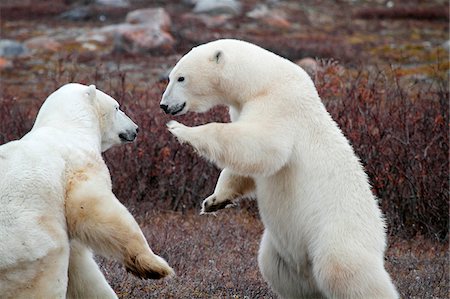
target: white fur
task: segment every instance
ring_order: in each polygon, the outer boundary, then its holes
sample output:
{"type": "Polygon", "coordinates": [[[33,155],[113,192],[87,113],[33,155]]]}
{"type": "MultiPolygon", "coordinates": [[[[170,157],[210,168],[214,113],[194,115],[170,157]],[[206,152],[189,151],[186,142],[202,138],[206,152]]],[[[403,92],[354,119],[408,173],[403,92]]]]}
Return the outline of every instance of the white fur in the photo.
{"type": "Polygon", "coordinates": [[[168,128],[180,141],[189,143],[202,155],[224,169],[214,193],[203,202],[202,211],[207,212],[222,208],[220,204],[255,191],[262,221],[265,227],[258,258],[259,265],[263,276],[274,290],[283,298],[398,298],[397,292],[384,268],[384,254],[386,243],[384,222],[376,200],[371,192],[367,177],[350,144],[324,107],[310,78],[300,67],[268,51],[246,42],[234,40],[218,40],[194,48],[179,61],[170,74],[170,82],[160,103],[168,106],[168,112],[176,111],[173,107],[185,107],[175,115],[193,111],[204,111],[216,105],[229,106],[232,124],[212,123],[191,128],[174,121],[168,122],[168,128]],[[185,77],[181,83],[176,79],[181,76],[185,77]]]}
{"type": "MultiPolygon", "coordinates": [[[[114,224],[118,223],[132,234],[140,236],[141,252],[153,255],[133,218],[112,194],[109,172],[101,156],[101,151],[135,138],[137,126],[120,110],[117,101],[94,87],[74,83],[63,86],[47,98],[39,112],[32,130],[21,139],[0,146],[0,298],[65,298],[69,287],[68,297],[81,297],[76,294],[89,294],[89,298],[112,298],[116,297],[95,263],[89,248],[98,243],[107,248],[113,237],[108,231],[118,232],[114,224]],[[109,222],[102,222],[107,212],[121,211],[109,228],[104,226],[109,222]],[[73,225],[73,223],[88,223],[99,221],[95,227],[73,225]],[[94,180],[97,185],[90,189],[83,186],[94,180]],[[90,237],[91,243],[78,236],[82,233],[90,237]],[[85,201],[87,209],[77,205],[81,199],[85,201]],[[78,196],[74,189],[84,193],[82,198],[78,196]]],[[[125,247],[113,250],[119,260],[125,260],[126,255],[120,256],[120,250],[125,251],[125,247]]],[[[126,244],[131,239],[119,241],[126,244]]]]}

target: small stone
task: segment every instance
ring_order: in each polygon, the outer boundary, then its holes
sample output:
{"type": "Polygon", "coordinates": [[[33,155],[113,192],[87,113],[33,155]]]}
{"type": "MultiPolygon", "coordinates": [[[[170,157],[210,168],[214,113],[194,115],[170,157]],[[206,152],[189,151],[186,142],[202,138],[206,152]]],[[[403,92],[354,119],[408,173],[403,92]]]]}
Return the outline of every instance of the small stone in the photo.
{"type": "Polygon", "coordinates": [[[5,39],[1,39],[0,42],[0,57],[16,57],[27,53],[27,49],[24,45],[19,42],[13,40],[5,39]]]}
{"type": "Polygon", "coordinates": [[[183,2],[182,0],[183,4],[190,6],[192,6],[196,5],[196,3],[200,0],[183,0],[183,2]]]}
{"type": "Polygon", "coordinates": [[[286,18],[286,12],[282,11],[274,9],[275,10],[270,10],[267,5],[262,4],[255,7],[255,8],[246,14],[247,17],[260,20],[264,23],[273,27],[282,28],[290,28],[291,24],[286,18]]]}
{"type": "Polygon", "coordinates": [[[93,15],[92,9],[87,6],[82,6],[80,7],[76,7],[63,13],[59,15],[59,18],[72,21],[83,21],[91,19],[93,15]]]}
{"type": "Polygon", "coordinates": [[[450,40],[445,41],[447,42],[442,43],[441,47],[442,45],[442,49],[443,48],[448,51],[450,51],[450,40]]]}
{"type": "Polygon", "coordinates": [[[200,23],[204,25],[208,28],[215,28],[224,26],[231,17],[230,15],[212,15],[198,14],[200,15],[189,13],[187,13],[181,16],[186,21],[194,21],[200,23]]]}
{"type": "Polygon", "coordinates": [[[88,32],[87,32],[81,35],[76,38],[76,41],[81,43],[86,42],[95,42],[103,44],[107,44],[109,38],[110,40],[113,36],[113,33],[109,34],[104,32],[102,34],[102,29],[98,29],[88,32]]]}
{"type": "Polygon", "coordinates": [[[82,46],[82,48],[87,50],[90,51],[94,51],[98,49],[97,45],[96,45],[92,43],[83,43],[82,46]]]}
{"type": "Polygon", "coordinates": [[[241,12],[242,7],[239,1],[232,0],[198,0],[193,10],[196,13],[218,14],[222,14],[239,15],[241,12]]]}
{"type": "Polygon", "coordinates": [[[127,32],[123,35],[123,39],[129,46],[124,47],[129,50],[128,51],[133,53],[142,52],[147,52],[153,50],[164,50],[169,49],[173,46],[174,42],[173,38],[170,34],[163,31],[150,29],[150,30],[145,29],[139,30],[127,32]]]}
{"type": "Polygon", "coordinates": [[[264,4],[259,4],[252,10],[247,13],[246,16],[250,18],[257,19],[262,18],[266,16],[270,13],[268,6],[264,4]]]}
{"type": "Polygon", "coordinates": [[[0,57],[0,70],[9,69],[13,67],[13,65],[12,61],[8,60],[4,58],[0,57]]]}
{"type": "Polygon", "coordinates": [[[291,27],[291,23],[283,17],[279,15],[271,15],[271,16],[264,18],[263,19],[264,23],[265,23],[273,27],[282,28],[289,28],[291,27]]]}
{"type": "Polygon", "coordinates": [[[126,0],[96,0],[95,3],[95,4],[105,6],[116,7],[120,7],[122,8],[131,6],[130,5],[130,3],[126,0]]]}
{"type": "Polygon", "coordinates": [[[148,8],[146,9],[140,9],[129,12],[126,17],[126,22],[132,24],[138,24],[149,23],[157,24],[162,29],[167,31],[170,30],[171,25],[171,21],[170,17],[167,13],[163,8],[148,8]]]}
{"type": "Polygon", "coordinates": [[[109,31],[109,34],[112,34],[114,38],[114,49],[118,51],[124,51],[132,53],[148,52],[154,50],[166,50],[171,48],[174,44],[174,40],[170,33],[164,31],[157,26],[152,26],[150,22],[146,24],[120,24],[113,27],[109,26],[103,29],[104,32],[109,31]]]}
{"type": "Polygon", "coordinates": [[[40,36],[32,38],[24,42],[25,46],[29,49],[38,50],[38,51],[43,50],[51,51],[54,52],[59,50],[61,46],[61,44],[52,38],[51,37],[43,36],[40,36]]]}
{"type": "Polygon", "coordinates": [[[171,34],[169,33],[171,24],[170,17],[163,8],[157,8],[155,9],[141,9],[130,12],[126,18],[126,23],[105,26],[99,29],[93,30],[77,38],[77,42],[87,42],[94,41],[105,44],[109,42],[113,45],[115,51],[123,51],[133,53],[149,52],[155,50],[170,50],[175,42],[171,34]]]}

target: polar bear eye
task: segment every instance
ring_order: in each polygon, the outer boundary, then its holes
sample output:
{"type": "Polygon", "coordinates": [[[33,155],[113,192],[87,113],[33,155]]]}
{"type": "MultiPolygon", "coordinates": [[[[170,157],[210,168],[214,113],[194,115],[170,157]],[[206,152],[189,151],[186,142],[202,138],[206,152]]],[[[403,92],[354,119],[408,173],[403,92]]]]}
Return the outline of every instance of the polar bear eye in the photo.
{"type": "Polygon", "coordinates": [[[182,76],[180,78],[179,76],[177,80],[178,82],[182,82],[186,79],[182,76]]]}
{"type": "Polygon", "coordinates": [[[119,109],[118,105],[117,107],[116,105],[115,110],[118,111],[119,109]]]}

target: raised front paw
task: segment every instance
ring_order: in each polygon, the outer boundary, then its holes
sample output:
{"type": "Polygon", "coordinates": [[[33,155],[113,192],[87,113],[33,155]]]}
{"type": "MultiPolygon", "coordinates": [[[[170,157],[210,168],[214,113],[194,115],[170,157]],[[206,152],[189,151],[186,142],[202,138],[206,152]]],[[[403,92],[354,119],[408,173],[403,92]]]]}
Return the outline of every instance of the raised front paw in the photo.
{"type": "Polygon", "coordinates": [[[176,121],[172,120],[166,124],[166,125],[171,133],[175,136],[176,136],[179,141],[181,142],[185,142],[189,141],[188,133],[191,128],[184,125],[176,121]]]}
{"type": "Polygon", "coordinates": [[[223,200],[219,200],[217,196],[213,194],[207,198],[202,202],[202,207],[200,215],[201,214],[212,213],[225,208],[229,207],[234,206],[234,204],[231,200],[227,199],[223,200]]]}

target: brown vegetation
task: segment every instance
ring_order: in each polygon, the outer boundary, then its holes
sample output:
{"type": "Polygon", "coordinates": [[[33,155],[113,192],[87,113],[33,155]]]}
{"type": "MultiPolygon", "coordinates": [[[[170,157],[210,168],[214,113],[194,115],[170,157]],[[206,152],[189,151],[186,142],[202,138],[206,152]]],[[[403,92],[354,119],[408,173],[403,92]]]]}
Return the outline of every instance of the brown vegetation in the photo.
{"type": "Polygon", "coordinates": [[[364,18],[368,19],[372,18],[381,19],[414,19],[438,21],[443,20],[449,20],[448,8],[444,5],[440,6],[423,7],[413,6],[403,6],[387,8],[366,8],[358,9],[354,14],[355,17],[360,18],[364,18]]]}

